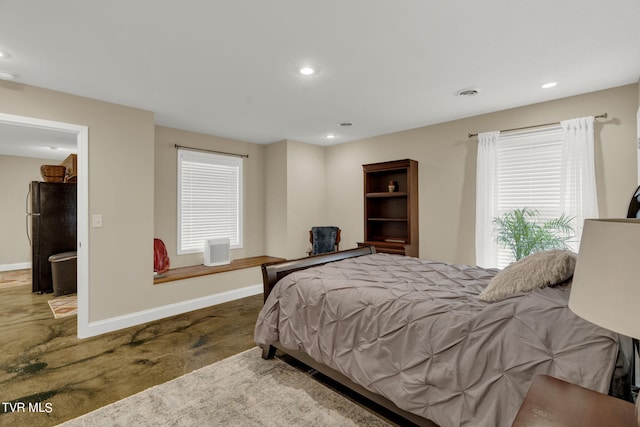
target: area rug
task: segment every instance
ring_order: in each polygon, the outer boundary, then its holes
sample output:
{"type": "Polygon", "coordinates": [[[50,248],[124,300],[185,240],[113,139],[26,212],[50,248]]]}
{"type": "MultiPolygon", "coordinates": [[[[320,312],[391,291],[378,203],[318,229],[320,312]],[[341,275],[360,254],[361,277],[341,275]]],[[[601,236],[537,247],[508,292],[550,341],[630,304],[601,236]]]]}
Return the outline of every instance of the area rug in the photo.
{"type": "Polygon", "coordinates": [[[31,269],[24,269],[22,270],[0,271],[0,289],[9,288],[18,286],[22,286],[31,285],[31,269]]]}
{"type": "Polygon", "coordinates": [[[387,422],[310,377],[307,373],[301,371],[278,359],[262,360],[260,349],[257,347],[190,373],[171,381],[151,388],[60,425],[66,427],[133,426],[303,426],[389,426],[387,422]]]}
{"type": "Polygon", "coordinates": [[[47,301],[56,319],[71,316],[77,314],[77,296],[75,294],[71,296],[58,297],[47,301]]]}

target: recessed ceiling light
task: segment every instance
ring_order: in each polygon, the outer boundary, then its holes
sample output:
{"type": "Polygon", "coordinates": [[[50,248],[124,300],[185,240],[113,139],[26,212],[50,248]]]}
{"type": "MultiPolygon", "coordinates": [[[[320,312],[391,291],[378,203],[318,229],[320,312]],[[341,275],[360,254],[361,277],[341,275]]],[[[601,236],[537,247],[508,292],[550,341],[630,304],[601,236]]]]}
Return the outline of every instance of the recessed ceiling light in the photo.
{"type": "Polygon", "coordinates": [[[548,82],[550,83],[546,83],[541,86],[544,89],[555,87],[557,84],[557,82],[548,82]]]}
{"type": "Polygon", "coordinates": [[[310,67],[303,67],[299,69],[300,74],[307,75],[311,75],[315,73],[315,69],[314,69],[310,67]]]}
{"type": "Polygon", "coordinates": [[[336,137],[336,135],[334,134],[330,134],[326,135],[326,138],[329,139],[335,139],[336,137]]]}
{"type": "Polygon", "coordinates": [[[7,71],[1,70],[0,71],[0,80],[12,80],[16,78],[16,75],[7,71]]]}

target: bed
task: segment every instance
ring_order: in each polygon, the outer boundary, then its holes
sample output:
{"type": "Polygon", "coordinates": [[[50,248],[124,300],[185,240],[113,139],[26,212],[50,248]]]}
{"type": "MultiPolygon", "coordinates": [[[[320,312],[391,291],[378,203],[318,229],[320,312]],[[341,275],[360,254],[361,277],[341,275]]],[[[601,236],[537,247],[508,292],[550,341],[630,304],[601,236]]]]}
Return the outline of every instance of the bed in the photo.
{"type": "Polygon", "coordinates": [[[605,393],[609,392],[618,361],[619,336],[577,317],[567,307],[571,281],[513,294],[495,302],[483,301],[479,296],[500,271],[375,252],[374,248],[366,247],[292,261],[262,265],[266,301],[256,323],[255,340],[263,349],[263,358],[272,358],[277,348],[418,425],[447,427],[468,426],[510,426],[533,379],[538,374],[550,375],[605,393]]]}

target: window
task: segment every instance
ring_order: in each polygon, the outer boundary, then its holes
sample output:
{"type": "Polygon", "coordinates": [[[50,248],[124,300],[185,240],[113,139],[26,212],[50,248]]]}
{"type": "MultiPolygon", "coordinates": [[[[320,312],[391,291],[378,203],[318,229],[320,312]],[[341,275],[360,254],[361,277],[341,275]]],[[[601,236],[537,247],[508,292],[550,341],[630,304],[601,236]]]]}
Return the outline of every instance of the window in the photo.
{"type": "Polygon", "coordinates": [[[203,252],[204,240],[212,238],[230,237],[231,248],[242,248],[242,158],[182,149],[178,149],[178,254],[203,252]]]}
{"type": "Polygon", "coordinates": [[[564,215],[574,219],[571,223],[576,237],[567,243],[570,249],[577,252],[584,219],[598,217],[597,198],[595,180],[593,116],[563,121],[558,124],[515,132],[502,133],[497,131],[479,134],[476,195],[476,264],[485,267],[504,267],[514,260],[510,251],[497,243],[494,227],[494,219],[516,209],[528,208],[538,210],[540,222],[544,222],[564,215]]]}
{"type": "MultiPolygon", "coordinates": [[[[495,191],[495,216],[500,216],[515,209],[528,208],[536,209],[540,215],[538,219],[542,222],[560,217],[563,213],[570,217],[575,217],[577,212],[561,212],[561,183],[563,171],[562,161],[564,138],[562,128],[558,126],[518,133],[502,134],[498,137],[497,152],[495,191]]],[[[508,248],[498,246],[498,267],[503,267],[514,261],[513,256],[508,248]]],[[[577,251],[577,241],[568,242],[572,250],[577,251]]]]}

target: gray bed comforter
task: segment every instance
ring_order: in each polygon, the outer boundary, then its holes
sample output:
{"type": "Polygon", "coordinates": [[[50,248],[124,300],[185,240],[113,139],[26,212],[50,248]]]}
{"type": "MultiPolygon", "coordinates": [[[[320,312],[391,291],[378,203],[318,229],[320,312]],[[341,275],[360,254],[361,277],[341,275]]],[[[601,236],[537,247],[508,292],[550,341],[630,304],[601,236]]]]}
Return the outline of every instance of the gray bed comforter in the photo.
{"type": "Polygon", "coordinates": [[[342,373],[360,385],[393,401],[398,407],[428,419],[443,427],[472,426],[510,426],[535,375],[548,374],[604,393],[608,391],[618,350],[617,335],[581,319],[567,308],[569,286],[550,287],[512,296],[499,302],[489,303],[476,298],[498,270],[383,254],[374,254],[341,261],[292,273],[282,279],[272,291],[257,320],[254,338],[259,345],[267,345],[279,341],[284,347],[304,351],[314,359],[342,373]]]}

